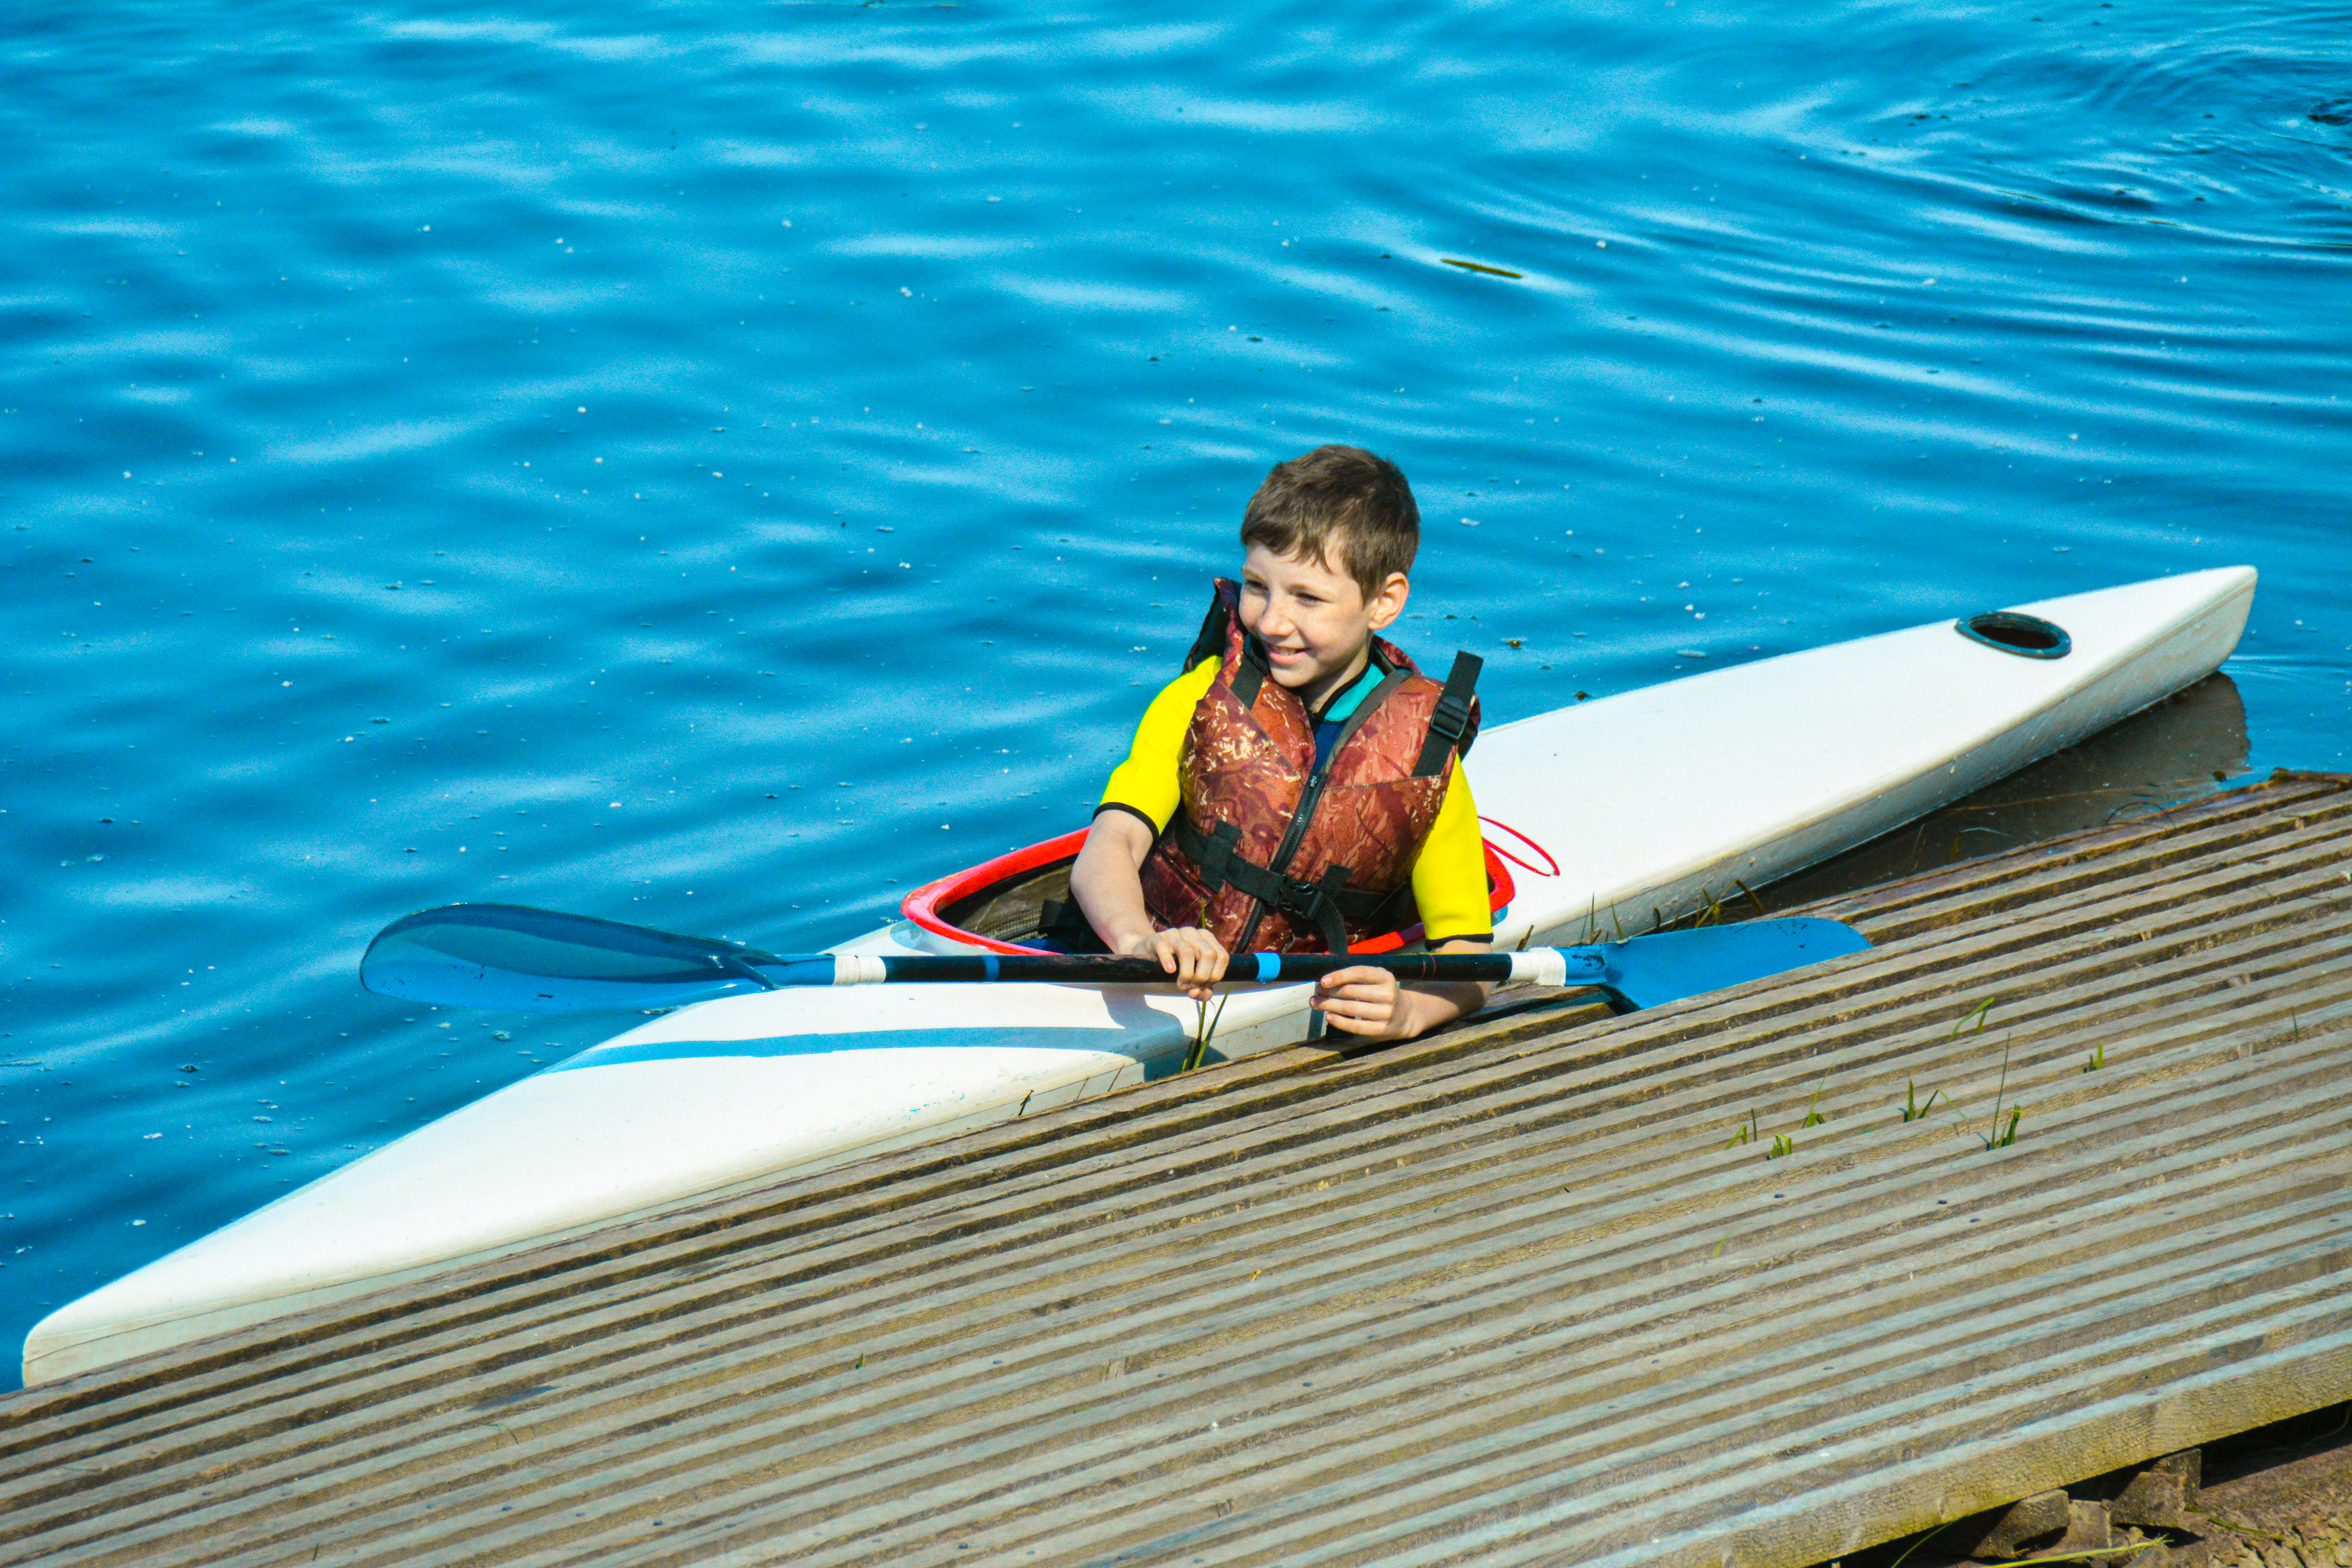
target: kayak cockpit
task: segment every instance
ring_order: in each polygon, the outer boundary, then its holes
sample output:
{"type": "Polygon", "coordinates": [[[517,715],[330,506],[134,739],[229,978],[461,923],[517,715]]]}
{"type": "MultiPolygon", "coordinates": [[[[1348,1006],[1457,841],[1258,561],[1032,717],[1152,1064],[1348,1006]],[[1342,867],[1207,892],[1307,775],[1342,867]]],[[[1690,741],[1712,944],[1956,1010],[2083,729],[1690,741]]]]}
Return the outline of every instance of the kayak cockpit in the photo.
{"type": "MultiPolygon", "coordinates": [[[[1071,868],[1087,834],[1082,828],[1016,851],[919,888],[902,901],[902,914],[923,931],[960,944],[1002,952],[1101,951],[1069,890],[1071,868]]],[[[1498,923],[1517,891],[1507,865],[1491,842],[1484,847],[1491,909],[1498,923]]],[[[1351,952],[1388,952],[1420,942],[1424,933],[1418,924],[1357,942],[1351,952]]]]}

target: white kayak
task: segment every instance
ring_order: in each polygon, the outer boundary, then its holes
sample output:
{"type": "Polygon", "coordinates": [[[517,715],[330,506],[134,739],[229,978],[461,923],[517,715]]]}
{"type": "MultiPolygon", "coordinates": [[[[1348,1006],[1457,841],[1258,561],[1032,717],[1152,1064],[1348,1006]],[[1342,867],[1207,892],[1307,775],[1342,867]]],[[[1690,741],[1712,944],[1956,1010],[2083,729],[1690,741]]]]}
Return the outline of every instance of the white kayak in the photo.
{"type": "MultiPolygon", "coordinates": [[[[955,984],[782,990],[707,1001],[664,1015],[470,1104],[56,1311],[33,1328],[24,1352],[26,1383],[58,1378],[605,1224],[614,1218],[1059,1107],[1174,1070],[1199,1018],[1192,1003],[1164,988],[955,984]]],[[[1727,668],[1499,725],[1480,735],[1468,765],[1486,827],[1499,946],[1564,943],[1645,931],[1834,856],[2080,740],[2211,673],[2237,646],[2257,576],[2239,566],[2069,596],[1727,668]]],[[[907,920],[830,951],[867,954],[1014,950],[1065,886],[1075,833],[933,884],[907,900],[907,920]]],[[[1230,1059],[1308,1038],[1307,985],[1235,989],[1225,1001],[1211,1055],[1230,1059]]]]}

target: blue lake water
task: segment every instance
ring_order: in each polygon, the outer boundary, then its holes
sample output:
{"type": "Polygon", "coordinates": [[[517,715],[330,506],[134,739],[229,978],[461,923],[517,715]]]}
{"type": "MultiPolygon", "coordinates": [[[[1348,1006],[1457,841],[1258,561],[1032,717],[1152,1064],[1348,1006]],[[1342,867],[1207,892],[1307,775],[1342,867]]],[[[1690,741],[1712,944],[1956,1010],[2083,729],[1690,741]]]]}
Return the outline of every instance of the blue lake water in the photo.
{"type": "Polygon", "coordinates": [[[1149,690],[1173,671],[1251,489],[1270,463],[1327,439],[1363,443],[1404,465],[1426,518],[1406,646],[1483,653],[1492,721],[1731,661],[2054,594],[2242,561],[2264,573],[2236,680],[2254,770],[2347,766],[2352,636],[2344,576],[2352,368],[2352,5],[2164,0],[1234,6],[857,4],[92,5],[16,9],[0,50],[1,179],[0,736],[0,1366],[43,1312],[614,1027],[610,1018],[531,1023],[404,1009],[358,990],[356,956],[388,919],[457,899],[540,903],[793,950],[873,927],[912,884],[1081,820],[1149,690]]]}

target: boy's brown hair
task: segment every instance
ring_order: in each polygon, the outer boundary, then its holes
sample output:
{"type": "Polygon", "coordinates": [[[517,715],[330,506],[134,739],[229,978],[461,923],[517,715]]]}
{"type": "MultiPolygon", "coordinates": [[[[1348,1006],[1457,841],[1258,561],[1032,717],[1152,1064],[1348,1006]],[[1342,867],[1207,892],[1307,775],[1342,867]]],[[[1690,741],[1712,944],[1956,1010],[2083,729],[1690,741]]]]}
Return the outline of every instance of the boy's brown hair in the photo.
{"type": "Polygon", "coordinates": [[[1391,573],[1408,574],[1417,554],[1420,513],[1403,473],[1393,464],[1360,447],[1328,444],[1276,466],[1247,504],[1240,532],[1244,546],[1261,545],[1279,555],[1321,562],[1353,577],[1368,602],[1391,573]]]}

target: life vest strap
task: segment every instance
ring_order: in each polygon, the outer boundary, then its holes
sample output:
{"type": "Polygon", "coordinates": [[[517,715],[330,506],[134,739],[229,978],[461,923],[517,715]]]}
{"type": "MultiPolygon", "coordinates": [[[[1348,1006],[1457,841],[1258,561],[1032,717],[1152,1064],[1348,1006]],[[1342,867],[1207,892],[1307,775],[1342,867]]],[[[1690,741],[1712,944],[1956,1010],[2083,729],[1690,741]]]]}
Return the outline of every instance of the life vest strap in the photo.
{"type": "MultiPolygon", "coordinates": [[[[1231,638],[1234,616],[1223,594],[1214,594],[1200,631],[1183,659],[1182,668],[1188,671],[1206,658],[1225,654],[1231,638]]],[[[1238,701],[1246,709],[1254,706],[1270,668],[1257,638],[1244,633],[1241,668],[1233,672],[1230,687],[1238,701]]]]}
{"type": "Polygon", "coordinates": [[[1234,696],[1244,709],[1254,708],[1269,668],[1264,661],[1263,649],[1255,637],[1244,636],[1240,668],[1235,672],[1230,688],[1234,696]]]}
{"type": "Polygon", "coordinates": [[[1228,643],[1230,614],[1222,593],[1213,593],[1211,603],[1198,635],[1182,659],[1180,673],[1190,671],[1206,658],[1223,654],[1228,643]]]}
{"type": "Polygon", "coordinates": [[[1312,882],[1276,874],[1239,852],[1240,828],[1236,823],[1221,823],[1213,834],[1202,834],[1181,809],[1169,825],[1178,847],[1198,866],[1205,889],[1212,896],[1229,884],[1259,902],[1265,909],[1301,917],[1318,927],[1330,953],[1348,952],[1347,928],[1349,923],[1370,924],[1400,904],[1410,885],[1384,893],[1347,888],[1349,867],[1328,866],[1320,879],[1312,882]]]}
{"type": "Polygon", "coordinates": [[[1467,651],[1458,651],[1428,724],[1424,743],[1413,770],[1413,776],[1435,776],[1443,771],[1448,753],[1465,753],[1473,737],[1472,703],[1475,685],[1484,659],[1467,651]]]}

